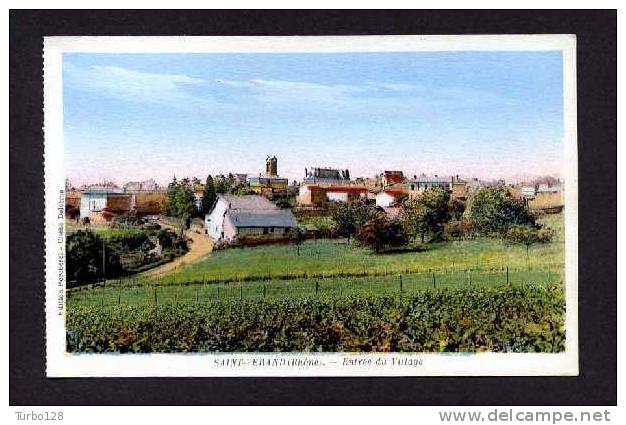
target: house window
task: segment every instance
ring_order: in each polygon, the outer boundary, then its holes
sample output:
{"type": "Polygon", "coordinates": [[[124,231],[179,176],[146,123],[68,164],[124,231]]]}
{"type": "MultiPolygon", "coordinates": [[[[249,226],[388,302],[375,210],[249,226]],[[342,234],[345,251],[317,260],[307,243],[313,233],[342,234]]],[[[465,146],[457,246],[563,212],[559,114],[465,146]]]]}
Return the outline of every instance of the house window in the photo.
{"type": "Polygon", "coordinates": [[[274,227],[271,227],[270,230],[271,233],[274,233],[274,227]]]}
{"type": "Polygon", "coordinates": [[[265,227],[263,229],[263,234],[268,234],[268,229],[269,228],[265,227]]]}

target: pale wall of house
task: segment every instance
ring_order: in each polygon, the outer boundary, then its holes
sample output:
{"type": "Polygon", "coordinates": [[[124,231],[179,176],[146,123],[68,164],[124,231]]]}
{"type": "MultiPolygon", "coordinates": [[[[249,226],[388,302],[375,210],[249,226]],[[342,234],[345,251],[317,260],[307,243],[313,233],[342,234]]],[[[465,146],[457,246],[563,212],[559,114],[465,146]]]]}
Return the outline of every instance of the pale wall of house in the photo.
{"type": "Polygon", "coordinates": [[[326,202],[326,195],[324,191],[319,189],[312,191],[305,185],[300,187],[299,194],[297,200],[297,204],[306,206],[322,204],[326,202]]]}
{"type": "Polygon", "coordinates": [[[237,237],[237,228],[233,226],[231,220],[225,220],[224,218],[223,223],[223,239],[227,241],[231,241],[235,238],[237,237]]]}
{"type": "Polygon", "coordinates": [[[222,232],[224,232],[224,217],[228,208],[227,202],[223,199],[219,198],[214,208],[210,214],[205,215],[205,224],[204,224],[207,235],[216,240],[220,239],[222,236],[222,232]]]}
{"type": "Polygon", "coordinates": [[[276,239],[282,239],[288,234],[288,230],[285,228],[274,227],[274,228],[269,227],[265,228],[251,228],[241,227],[236,230],[237,237],[240,239],[246,238],[251,239],[265,239],[269,240],[276,239]]]}
{"type": "Polygon", "coordinates": [[[327,191],[326,196],[329,201],[344,202],[348,202],[349,197],[347,192],[339,192],[327,191]]]}
{"type": "Polygon", "coordinates": [[[393,205],[395,201],[394,197],[386,193],[381,193],[376,196],[376,205],[384,208],[389,207],[393,205]]]}
{"type": "Polygon", "coordinates": [[[82,195],[80,203],[80,218],[90,217],[92,212],[99,212],[103,210],[107,205],[107,200],[106,195],[82,195]]]}

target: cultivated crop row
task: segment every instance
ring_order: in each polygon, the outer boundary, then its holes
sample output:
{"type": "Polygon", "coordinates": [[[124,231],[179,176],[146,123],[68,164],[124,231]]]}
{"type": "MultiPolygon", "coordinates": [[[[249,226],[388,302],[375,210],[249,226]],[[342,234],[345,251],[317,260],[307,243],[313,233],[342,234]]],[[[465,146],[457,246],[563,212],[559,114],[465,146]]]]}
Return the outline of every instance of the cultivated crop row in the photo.
{"type": "Polygon", "coordinates": [[[496,287],[468,288],[445,288],[407,294],[327,296],[309,297],[300,299],[242,300],[223,300],[198,303],[162,304],[143,306],[122,304],[105,306],[75,305],[67,310],[67,349],[71,352],[178,352],[215,351],[219,352],[318,351],[370,351],[461,352],[489,351],[506,352],[558,352],[564,349],[565,337],[564,320],[565,302],[562,285],[503,285],[496,287]]]}

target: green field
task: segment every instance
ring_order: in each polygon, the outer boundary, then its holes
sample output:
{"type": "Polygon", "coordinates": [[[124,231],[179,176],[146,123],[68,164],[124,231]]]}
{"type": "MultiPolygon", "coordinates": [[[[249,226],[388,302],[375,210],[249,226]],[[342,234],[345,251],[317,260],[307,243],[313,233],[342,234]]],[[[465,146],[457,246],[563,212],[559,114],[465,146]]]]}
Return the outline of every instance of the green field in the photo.
{"type": "Polygon", "coordinates": [[[561,273],[553,271],[509,271],[507,276],[506,270],[436,273],[432,272],[377,276],[320,278],[256,281],[204,284],[186,284],[153,286],[149,285],[113,285],[70,292],[68,299],[68,306],[82,305],[99,306],[122,304],[141,305],[184,304],[204,303],[221,300],[303,299],[307,298],[328,297],[338,298],[353,295],[367,295],[410,294],[432,289],[449,288],[480,288],[530,284],[545,286],[549,284],[560,284],[562,277],[561,273]]]}
{"type": "MultiPolygon", "coordinates": [[[[513,245],[496,238],[481,238],[425,244],[421,251],[389,254],[376,254],[344,239],[307,241],[302,244],[299,250],[293,245],[278,245],[228,249],[215,252],[202,261],[188,265],[172,274],[159,280],[158,284],[175,284],[189,282],[221,282],[317,278],[371,275],[406,274],[432,271],[503,270],[507,267],[512,270],[561,270],[564,262],[562,215],[546,216],[542,221],[557,231],[552,243],[531,246],[528,259],[523,245],[513,245]]],[[[156,282],[138,279],[138,283],[152,284],[156,282]]]]}
{"type": "Polygon", "coordinates": [[[376,254],[367,249],[343,240],[329,240],[307,241],[301,245],[299,255],[294,245],[277,245],[230,249],[213,252],[205,259],[162,278],[152,279],[138,277],[117,281],[109,281],[105,287],[85,288],[68,293],[68,305],[104,305],[121,304],[144,305],[204,302],[233,299],[252,300],[257,299],[302,298],[328,295],[334,297],[358,294],[412,293],[434,288],[489,287],[506,284],[534,284],[559,283],[563,281],[563,237],[562,214],[543,218],[546,225],[556,230],[556,237],[549,244],[531,246],[528,258],[525,246],[512,245],[495,238],[481,238],[426,244],[421,251],[389,254],[376,254]]]}

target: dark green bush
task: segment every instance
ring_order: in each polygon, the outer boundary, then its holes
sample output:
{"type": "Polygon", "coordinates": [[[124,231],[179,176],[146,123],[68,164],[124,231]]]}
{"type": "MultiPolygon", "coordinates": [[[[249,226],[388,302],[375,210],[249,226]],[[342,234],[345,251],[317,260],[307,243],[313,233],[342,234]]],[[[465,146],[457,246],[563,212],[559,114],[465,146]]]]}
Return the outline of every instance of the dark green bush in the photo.
{"type": "Polygon", "coordinates": [[[66,241],[66,274],[69,287],[75,286],[79,283],[87,283],[103,277],[103,259],[104,257],[104,265],[107,277],[119,275],[122,271],[120,260],[119,250],[110,244],[99,235],[89,230],[80,230],[67,236],[66,241]]]}

